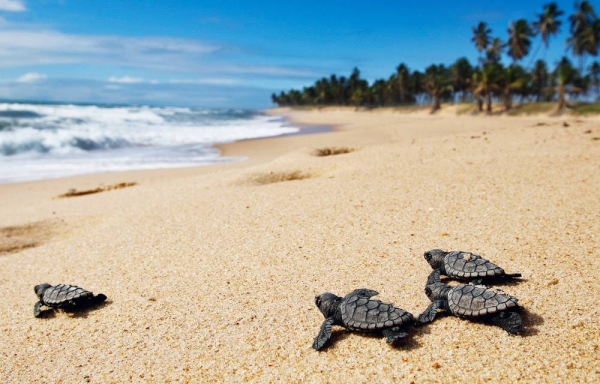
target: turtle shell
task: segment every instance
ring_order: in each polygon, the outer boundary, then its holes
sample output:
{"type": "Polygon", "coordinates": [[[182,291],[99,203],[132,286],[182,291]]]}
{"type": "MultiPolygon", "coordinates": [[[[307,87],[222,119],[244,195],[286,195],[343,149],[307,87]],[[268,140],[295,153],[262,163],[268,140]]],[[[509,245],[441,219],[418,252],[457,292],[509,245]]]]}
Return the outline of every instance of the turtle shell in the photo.
{"type": "Polygon", "coordinates": [[[390,304],[384,303],[379,300],[370,299],[367,297],[357,295],[353,295],[341,302],[340,308],[342,317],[342,321],[345,327],[350,330],[363,331],[367,332],[386,329],[402,325],[414,320],[412,314],[390,304]]]}
{"type": "Polygon", "coordinates": [[[93,293],[77,286],[62,284],[58,284],[45,290],[42,297],[42,302],[46,305],[55,307],[67,304],[75,303],[79,301],[93,299],[93,293]]]}
{"type": "Polygon", "coordinates": [[[476,278],[496,276],[504,275],[506,273],[503,269],[478,255],[468,252],[454,251],[447,254],[444,259],[444,268],[447,276],[467,279],[476,278]]]}
{"type": "Polygon", "coordinates": [[[448,305],[451,312],[456,315],[471,317],[477,317],[504,311],[508,309],[518,307],[517,303],[518,299],[503,292],[487,288],[483,286],[479,286],[467,284],[461,284],[451,289],[448,293],[448,305]]]}

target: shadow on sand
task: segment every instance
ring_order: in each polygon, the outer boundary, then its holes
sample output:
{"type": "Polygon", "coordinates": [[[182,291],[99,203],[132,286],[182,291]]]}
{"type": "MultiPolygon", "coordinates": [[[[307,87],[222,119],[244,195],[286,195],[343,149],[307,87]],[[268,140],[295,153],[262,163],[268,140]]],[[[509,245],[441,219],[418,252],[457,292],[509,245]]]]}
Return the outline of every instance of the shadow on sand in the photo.
{"type": "MultiPolygon", "coordinates": [[[[334,330],[328,343],[321,351],[326,351],[334,347],[340,342],[352,337],[364,337],[378,340],[380,342],[385,342],[385,338],[379,333],[371,333],[351,332],[343,330],[334,330]]],[[[398,343],[389,347],[393,349],[406,350],[411,350],[419,348],[422,345],[413,337],[421,332],[415,332],[415,329],[410,329],[406,331],[409,335],[405,338],[403,342],[398,343]]]]}
{"type": "MultiPolygon", "coordinates": [[[[101,302],[95,302],[76,309],[70,308],[60,309],[67,314],[69,318],[87,318],[89,313],[96,310],[100,309],[112,303],[109,299],[101,302]]],[[[55,318],[59,309],[51,308],[41,312],[40,319],[48,319],[55,318]]]]}

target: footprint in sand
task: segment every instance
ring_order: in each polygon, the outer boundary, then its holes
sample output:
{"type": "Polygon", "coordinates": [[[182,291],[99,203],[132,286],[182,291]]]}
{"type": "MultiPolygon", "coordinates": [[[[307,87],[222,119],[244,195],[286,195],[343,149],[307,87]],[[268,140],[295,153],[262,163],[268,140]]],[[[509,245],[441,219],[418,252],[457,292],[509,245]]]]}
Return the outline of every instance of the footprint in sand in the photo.
{"type": "Polygon", "coordinates": [[[19,252],[25,249],[36,247],[42,244],[48,240],[53,236],[56,223],[44,222],[37,222],[18,226],[12,226],[0,228],[0,256],[6,255],[19,252]]]}
{"type": "Polygon", "coordinates": [[[252,185],[266,185],[274,183],[289,181],[300,180],[316,177],[318,175],[315,173],[297,170],[295,171],[287,171],[277,172],[273,171],[264,173],[260,173],[251,175],[248,181],[252,185]]]}

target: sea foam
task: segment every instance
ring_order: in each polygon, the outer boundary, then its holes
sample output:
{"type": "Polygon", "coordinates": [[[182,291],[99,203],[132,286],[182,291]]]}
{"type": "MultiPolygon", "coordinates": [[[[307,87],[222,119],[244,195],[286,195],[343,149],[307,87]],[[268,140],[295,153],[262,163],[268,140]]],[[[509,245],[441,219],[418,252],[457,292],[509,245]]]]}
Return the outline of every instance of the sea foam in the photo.
{"type": "Polygon", "coordinates": [[[220,157],[213,145],[246,139],[275,136],[296,132],[299,128],[288,126],[281,118],[263,115],[255,111],[236,109],[205,109],[170,107],[78,105],[64,104],[40,104],[0,103],[0,182],[11,182],[68,176],[77,174],[134,169],[146,169],[209,164],[237,159],[220,157]]]}

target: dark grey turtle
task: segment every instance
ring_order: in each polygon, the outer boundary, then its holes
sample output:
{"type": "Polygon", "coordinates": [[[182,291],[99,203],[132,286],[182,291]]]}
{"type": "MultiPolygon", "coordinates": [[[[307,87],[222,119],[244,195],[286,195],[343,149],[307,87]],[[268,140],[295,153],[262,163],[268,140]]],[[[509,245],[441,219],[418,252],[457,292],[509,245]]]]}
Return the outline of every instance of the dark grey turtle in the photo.
{"type": "Polygon", "coordinates": [[[469,252],[459,251],[452,251],[448,252],[438,249],[434,249],[424,253],[424,257],[433,269],[439,269],[442,275],[461,280],[471,280],[479,284],[485,281],[508,280],[519,277],[521,277],[521,273],[507,274],[503,269],[478,255],[469,252]]]}
{"type": "Polygon", "coordinates": [[[412,314],[394,306],[371,298],[379,293],[375,291],[367,289],[357,289],[342,298],[331,293],[327,292],[315,297],[315,303],[325,318],[318,335],[314,340],[312,347],[316,350],[321,350],[330,339],[333,325],[342,326],[351,331],[368,332],[381,332],[388,343],[395,345],[408,335],[403,329],[407,326],[414,324],[415,319],[412,314]]]}
{"type": "Polygon", "coordinates": [[[47,283],[35,285],[34,290],[40,301],[35,304],[34,309],[34,317],[41,317],[42,313],[40,309],[43,306],[70,311],[74,311],[90,307],[105,301],[107,297],[103,294],[99,294],[94,296],[92,292],[73,285],[60,284],[53,286],[47,283]]]}
{"type": "Polygon", "coordinates": [[[462,284],[452,287],[441,282],[439,269],[435,269],[428,278],[425,293],[432,302],[428,307],[418,318],[418,324],[424,324],[433,321],[437,314],[438,309],[449,312],[461,318],[488,320],[504,329],[510,334],[517,334],[521,326],[521,315],[517,312],[522,309],[518,304],[518,299],[499,290],[490,289],[484,286],[469,284],[462,284]]]}

